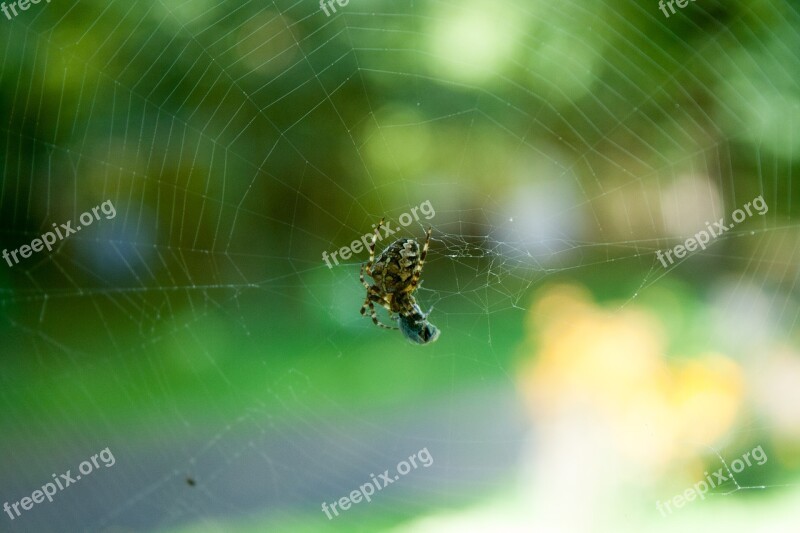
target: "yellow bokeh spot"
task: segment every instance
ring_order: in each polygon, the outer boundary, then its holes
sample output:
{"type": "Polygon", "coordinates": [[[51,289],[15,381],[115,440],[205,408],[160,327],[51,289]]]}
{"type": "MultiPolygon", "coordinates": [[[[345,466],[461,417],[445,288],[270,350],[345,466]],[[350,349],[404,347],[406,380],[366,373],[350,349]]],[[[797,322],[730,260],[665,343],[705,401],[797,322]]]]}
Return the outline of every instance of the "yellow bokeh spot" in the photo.
{"type": "Polygon", "coordinates": [[[439,14],[436,18],[436,25],[433,29],[430,46],[433,58],[432,68],[435,74],[455,81],[468,82],[480,82],[498,74],[505,63],[512,55],[523,30],[521,15],[506,2],[499,0],[490,3],[484,2],[468,1],[459,3],[455,9],[449,4],[447,11],[439,14]]]}
{"type": "Polygon", "coordinates": [[[592,303],[586,290],[570,286],[555,286],[544,291],[532,309],[526,324],[528,337],[522,349],[525,358],[520,373],[520,387],[537,422],[544,423],[566,417],[584,418],[606,428],[616,441],[617,449],[632,461],[652,467],[661,467],[687,450],[704,453],[730,430],[733,425],[744,395],[744,379],[739,364],[719,354],[702,354],[690,360],[673,362],[666,358],[666,339],[660,323],[654,315],[633,305],[620,310],[603,309],[592,303]]]}

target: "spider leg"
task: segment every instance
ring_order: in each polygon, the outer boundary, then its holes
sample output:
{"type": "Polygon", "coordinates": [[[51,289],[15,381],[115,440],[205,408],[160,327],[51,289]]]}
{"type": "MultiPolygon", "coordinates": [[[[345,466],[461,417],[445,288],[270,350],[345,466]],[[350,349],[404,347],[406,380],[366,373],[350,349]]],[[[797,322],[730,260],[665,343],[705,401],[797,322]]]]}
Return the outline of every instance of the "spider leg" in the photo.
{"type": "Polygon", "coordinates": [[[360,280],[361,282],[368,291],[371,289],[371,285],[366,282],[364,278],[364,264],[361,265],[360,276],[360,280]]]}
{"type": "Polygon", "coordinates": [[[430,226],[426,234],[426,239],[421,249],[418,262],[414,269],[409,285],[409,290],[406,292],[413,292],[419,284],[423,266],[426,258],[429,247],[432,230],[430,226]]]}
{"type": "MultiPolygon", "coordinates": [[[[364,303],[369,307],[370,312],[370,316],[375,325],[385,329],[399,329],[396,327],[388,326],[379,321],[375,310],[373,301],[371,299],[364,303]]],[[[364,310],[362,307],[362,315],[364,310]]]]}
{"type": "Polygon", "coordinates": [[[369,261],[366,267],[366,271],[369,276],[372,276],[372,266],[374,265],[375,257],[375,245],[380,235],[379,231],[383,224],[384,218],[382,217],[375,229],[374,235],[370,243],[369,248],[369,254],[370,252],[369,261]]]}
{"type": "Polygon", "coordinates": [[[370,290],[367,295],[367,297],[362,305],[360,312],[362,316],[366,316],[367,308],[370,312],[370,316],[375,324],[386,329],[398,329],[397,327],[387,326],[379,321],[375,310],[374,303],[378,303],[388,311],[391,313],[391,305],[386,299],[381,297],[377,292],[373,292],[370,290]]]}
{"type": "Polygon", "coordinates": [[[426,233],[426,239],[423,245],[420,255],[419,266],[419,270],[421,271],[423,265],[426,258],[429,247],[432,231],[432,227],[429,227],[426,233]]]}
{"type": "Polygon", "coordinates": [[[381,299],[377,290],[373,287],[367,287],[367,294],[365,299],[360,310],[360,315],[366,316],[366,311],[368,307],[372,307],[372,302],[377,301],[381,304],[381,299]]]}

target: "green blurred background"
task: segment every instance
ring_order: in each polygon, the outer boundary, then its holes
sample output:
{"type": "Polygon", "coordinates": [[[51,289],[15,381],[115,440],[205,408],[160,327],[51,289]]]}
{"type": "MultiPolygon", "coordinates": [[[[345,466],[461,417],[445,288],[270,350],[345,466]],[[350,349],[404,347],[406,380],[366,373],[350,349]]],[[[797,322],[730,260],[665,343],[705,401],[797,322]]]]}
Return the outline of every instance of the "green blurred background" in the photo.
{"type": "Polygon", "coordinates": [[[798,350],[798,167],[794,155],[800,147],[800,15],[795,1],[695,2],[666,18],[655,1],[546,2],[541,0],[352,0],[329,17],[312,1],[51,1],[0,20],[0,108],[9,121],[3,129],[0,246],[10,251],[109,199],[118,212],[17,265],[0,264],[0,409],[2,501],[16,501],[108,445],[117,462],[13,520],[0,514],[1,531],[209,532],[228,531],[739,531],[789,531],[800,494],[800,354],[798,350]],[[417,300],[443,334],[433,346],[414,346],[358,315],[365,292],[357,278],[364,252],[329,269],[320,257],[362,237],[382,216],[391,222],[428,200],[436,212],[397,233],[420,240],[430,223],[433,236],[417,300]],[[426,446],[435,461],[330,521],[319,506],[337,499],[426,446]],[[663,517],[655,507],[759,445],[770,460],[746,470],[705,498],[663,517]],[[769,207],[667,269],[655,257],[759,196],[769,207]]]}

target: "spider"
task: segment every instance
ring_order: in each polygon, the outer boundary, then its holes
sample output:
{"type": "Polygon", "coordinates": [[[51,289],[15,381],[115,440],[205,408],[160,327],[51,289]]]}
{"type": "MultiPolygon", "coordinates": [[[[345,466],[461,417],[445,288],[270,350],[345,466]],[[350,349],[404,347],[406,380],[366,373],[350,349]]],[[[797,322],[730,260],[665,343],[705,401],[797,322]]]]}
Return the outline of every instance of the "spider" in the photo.
{"type": "Polygon", "coordinates": [[[384,219],[375,227],[375,233],[369,246],[370,260],[361,266],[360,281],[368,291],[360,312],[364,317],[368,308],[373,321],[377,326],[387,329],[399,329],[406,339],[413,343],[424,344],[436,341],[440,333],[436,327],[428,322],[427,318],[430,313],[424,315],[412,294],[420,284],[421,273],[428,250],[432,228],[428,229],[422,249],[414,239],[399,239],[390,244],[375,260],[375,245],[384,219]],[[375,302],[389,311],[390,317],[396,318],[399,327],[387,326],[379,321],[374,306],[375,302]],[[372,286],[364,280],[364,271],[376,282],[372,286]]]}

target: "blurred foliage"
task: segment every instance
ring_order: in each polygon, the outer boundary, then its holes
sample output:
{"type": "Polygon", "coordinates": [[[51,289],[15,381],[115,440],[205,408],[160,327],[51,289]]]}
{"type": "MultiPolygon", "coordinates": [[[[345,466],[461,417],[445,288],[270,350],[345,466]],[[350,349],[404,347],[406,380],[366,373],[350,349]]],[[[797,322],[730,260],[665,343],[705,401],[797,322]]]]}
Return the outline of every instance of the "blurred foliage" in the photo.
{"type": "MultiPolygon", "coordinates": [[[[326,413],[337,403],[389,410],[480,382],[507,379],[527,365],[552,363],[553,376],[578,380],[599,400],[658,382],[665,403],[703,396],[702,385],[724,380],[738,403],[750,400],[742,387],[750,344],[724,352],[720,339],[760,322],[743,311],[715,338],[708,330],[728,294],[751,278],[774,306],[755,307],[784,334],[794,327],[800,234],[792,223],[800,200],[797,126],[800,122],[800,18],[795,3],[775,0],[699,1],[666,20],[653,2],[509,0],[443,2],[355,0],[329,19],[316,1],[93,1],[41,4],[0,26],[0,110],[9,122],[3,133],[0,249],[14,249],[108,198],[113,200],[119,216],[13,269],[0,268],[3,404],[25,407],[24,415],[1,408],[0,427],[11,428],[24,416],[53,422],[31,428],[27,436],[43,438],[53,426],[112,424],[143,443],[175,422],[164,412],[194,413],[210,426],[245,413],[285,424],[309,406],[326,413]],[[426,199],[436,205],[435,232],[420,299],[443,332],[438,354],[424,359],[395,335],[380,336],[357,313],[363,294],[355,260],[329,272],[319,257],[360,237],[382,216],[392,219],[426,199]],[[583,284],[602,306],[641,306],[660,334],[641,326],[633,332],[594,309],[581,317],[599,321],[576,347],[548,353],[527,327],[552,320],[573,321],[567,303],[543,316],[531,294],[544,282],[583,284]],[[652,253],[680,242],[713,213],[725,215],[760,194],[770,212],[663,277],[652,253]],[[599,382],[590,363],[587,376],[560,362],[579,364],[601,338],[611,344],[643,333],[662,336],[655,373],[618,384],[615,366],[599,382]],[[655,374],[671,365],[680,368],[667,386],[655,374]],[[726,352],[710,363],[701,354],[726,352]]],[[[796,461],[795,438],[784,422],[795,420],[765,395],[763,415],[785,467],[796,461]]],[[[770,331],[771,377],[793,369],[792,339],[770,331]]],[[[700,429],[711,430],[687,404],[680,411],[700,429]]],[[[367,517],[364,527],[373,530],[397,520],[367,517]]],[[[714,437],[728,434],[735,422],[725,419],[714,437]]],[[[542,329],[552,343],[571,339],[542,329]]]]}

